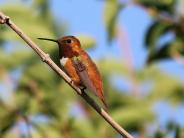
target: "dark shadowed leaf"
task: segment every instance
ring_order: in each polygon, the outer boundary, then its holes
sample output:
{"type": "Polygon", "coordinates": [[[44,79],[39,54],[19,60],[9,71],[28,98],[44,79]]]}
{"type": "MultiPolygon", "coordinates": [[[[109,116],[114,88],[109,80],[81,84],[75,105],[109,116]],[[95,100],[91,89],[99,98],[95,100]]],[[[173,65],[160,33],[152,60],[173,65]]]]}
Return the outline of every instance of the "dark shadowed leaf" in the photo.
{"type": "Polygon", "coordinates": [[[165,59],[171,58],[170,57],[170,49],[172,45],[171,43],[168,43],[164,45],[161,49],[156,51],[156,49],[154,52],[150,52],[147,59],[147,64],[151,64],[151,63],[165,59]]]}
{"type": "Polygon", "coordinates": [[[173,25],[169,24],[170,23],[165,23],[157,21],[155,21],[149,28],[146,33],[145,38],[145,46],[150,49],[154,49],[157,45],[157,43],[161,36],[165,34],[173,28],[173,25]]]}
{"type": "Polygon", "coordinates": [[[177,125],[175,130],[175,134],[174,138],[182,138],[181,135],[181,130],[180,126],[177,125]]]}
{"type": "Polygon", "coordinates": [[[184,54],[183,39],[177,39],[173,41],[165,44],[163,46],[162,45],[160,49],[156,49],[153,51],[149,51],[148,59],[147,60],[147,64],[149,64],[153,62],[162,60],[167,59],[168,59],[172,58],[176,56],[176,54],[182,55],[184,54]]]}
{"type": "Polygon", "coordinates": [[[139,0],[137,1],[146,7],[151,8],[153,8],[159,11],[164,11],[165,12],[166,11],[170,13],[172,13],[173,12],[175,7],[174,6],[175,2],[176,4],[176,0],[159,0],[161,1],[153,0],[139,0]]]}
{"type": "Polygon", "coordinates": [[[9,112],[8,111],[4,112],[4,114],[0,116],[0,137],[3,137],[7,131],[9,131],[13,126],[16,120],[17,115],[18,115],[16,110],[13,110],[9,112]]]}

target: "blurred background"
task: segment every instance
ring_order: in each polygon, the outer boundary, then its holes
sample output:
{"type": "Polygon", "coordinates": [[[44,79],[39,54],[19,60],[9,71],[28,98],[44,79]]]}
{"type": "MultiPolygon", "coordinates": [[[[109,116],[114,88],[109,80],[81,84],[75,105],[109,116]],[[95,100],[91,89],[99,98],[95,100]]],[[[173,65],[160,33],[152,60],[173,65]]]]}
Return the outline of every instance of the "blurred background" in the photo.
{"type": "MultiPolygon", "coordinates": [[[[104,89],[106,100],[109,106],[109,112],[115,120],[136,138],[184,138],[184,61],[183,57],[184,51],[184,0],[0,0],[0,11],[2,11],[7,15],[29,36],[46,52],[50,54],[53,60],[58,64],[58,50],[55,43],[37,40],[38,37],[54,38],[56,39],[65,35],[74,35],[79,38],[83,46],[95,61],[103,77],[104,89]]],[[[3,138],[101,138],[120,138],[121,136],[113,129],[90,107],[59,77],[46,65],[42,62],[39,58],[11,29],[4,25],[0,25],[0,137],[3,138]]]]}

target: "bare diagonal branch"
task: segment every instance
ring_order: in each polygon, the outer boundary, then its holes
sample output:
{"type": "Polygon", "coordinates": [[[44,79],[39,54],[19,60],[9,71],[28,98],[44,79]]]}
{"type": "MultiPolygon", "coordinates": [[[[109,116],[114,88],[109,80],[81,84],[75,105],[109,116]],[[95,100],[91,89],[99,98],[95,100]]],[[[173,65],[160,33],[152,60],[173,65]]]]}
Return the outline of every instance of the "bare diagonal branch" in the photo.
{"type": "Polygon", "coordinates": [[[11,21],[9,17],[5,15],[1,12],[0,13],[0,24],[5,24],[7,25],[13,30],[29,45],[38,55],[42,60],[44,62],[47,64],[61,77],[73,88],[78,95],[79,95],[91,106],[109,123],[115,130],[125,138],[132,138],[132,136],[124,129],[114,120],[113,119],[103,108],[100,108],[96,102],[84,92],[80,91],[82,90],[73,84],[75,83],[72,83],[71,78],[55,64],[49,56],[49,54],[44,53],[27,35],[15,24],[11,21]]]}

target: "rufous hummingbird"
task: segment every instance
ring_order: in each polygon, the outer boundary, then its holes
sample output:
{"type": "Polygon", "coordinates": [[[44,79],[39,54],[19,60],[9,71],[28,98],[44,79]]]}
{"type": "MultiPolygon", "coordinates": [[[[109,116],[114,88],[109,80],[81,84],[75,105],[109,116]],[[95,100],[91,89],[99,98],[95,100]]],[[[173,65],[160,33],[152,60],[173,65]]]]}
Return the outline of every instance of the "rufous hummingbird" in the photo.
{"type": "Polygon", "coordinates": [[[52,41],[57,43],[59,47],[59,53],[60,63],[62,67],[63,67],[65,71],[71,78],[75,85],[76,85],[81,88],[86,88],[86,87],[91,91],[98,97],[99,97],[107,109],[107,105],[105,101],[103,90],[103,85],[102,81],[101,76],[96,65],[91,59],[89,55],[82,49],[80,42],[76,37],[72,36],[66,36],[58,39],[57,40],[45,38],[37,38],[43,40],[47,40],[52,41]],[[73,61],[76,57],[82,64],[82,66],[84,66],[87,73],[85,74],[88,74],[84,77],[80,77],[79,73],[76,68],[75,63],[74,65],[73,61]],[[87,84],[85,80],[89,80],[87,82],[87,84]],[[88,86],[90,87],[89,89],[88,86]]]}

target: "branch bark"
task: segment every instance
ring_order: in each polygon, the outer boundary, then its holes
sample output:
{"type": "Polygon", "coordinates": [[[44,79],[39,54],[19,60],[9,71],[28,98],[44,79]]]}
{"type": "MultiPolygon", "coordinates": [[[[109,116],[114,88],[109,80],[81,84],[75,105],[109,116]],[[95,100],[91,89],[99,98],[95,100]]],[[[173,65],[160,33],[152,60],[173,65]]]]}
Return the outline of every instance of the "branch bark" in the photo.
{"type": "Polygon", "coordinates": [[[75,91],[78,95],[79,95],[92,107],[110,124],[117,132],[125,138],[134,138],[124,129],[114,120],[113,119],[103,108],[100,108],[96,102],[84,92],[80,91],[82,90],[76,86],[72,82],[71,78],[54,63],[49,56],[49,54],[44,53],[27,35],[15,24],[10,20],[10,18],[1,12],[0,13],[0,24],[5,24],[7,25],[13,30],[35,51],[42,60],[44,62],[50,66],[57,74],[65,80],[65,82],[69,84],[75,91]]]}

